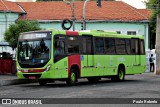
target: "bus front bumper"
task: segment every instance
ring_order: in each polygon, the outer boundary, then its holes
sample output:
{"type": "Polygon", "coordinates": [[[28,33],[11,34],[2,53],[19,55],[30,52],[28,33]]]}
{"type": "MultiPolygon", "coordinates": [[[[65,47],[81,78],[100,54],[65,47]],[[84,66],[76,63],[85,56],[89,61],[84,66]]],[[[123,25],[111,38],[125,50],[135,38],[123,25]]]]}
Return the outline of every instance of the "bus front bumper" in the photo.
{"type": "Polygon", "coordinates": [[[17,72],[18,79],[42,79],[53,78],[50,72],[46,72],[36,73],[23,73],[19,71],[20,72],[17,72]]]}

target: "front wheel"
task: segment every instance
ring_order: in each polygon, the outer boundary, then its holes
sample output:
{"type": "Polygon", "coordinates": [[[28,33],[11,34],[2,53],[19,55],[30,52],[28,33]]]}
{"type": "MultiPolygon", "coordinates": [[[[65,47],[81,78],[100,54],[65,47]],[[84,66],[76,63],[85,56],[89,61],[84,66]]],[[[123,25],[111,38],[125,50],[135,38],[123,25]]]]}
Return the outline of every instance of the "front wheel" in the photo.
{"type": "Polygon", "coordinates": [[[41,86],[45,86],[47,84],[47,80],[43,79],[39,79],[38,81],[41,86]]]}
{"type": "Polygon", "coordinates": [[[77,77],[76,72],[74,69],[71,69],[70,76],[66,81],[67,84],[71,86],[75,85],[77,81],[77,77]]]}

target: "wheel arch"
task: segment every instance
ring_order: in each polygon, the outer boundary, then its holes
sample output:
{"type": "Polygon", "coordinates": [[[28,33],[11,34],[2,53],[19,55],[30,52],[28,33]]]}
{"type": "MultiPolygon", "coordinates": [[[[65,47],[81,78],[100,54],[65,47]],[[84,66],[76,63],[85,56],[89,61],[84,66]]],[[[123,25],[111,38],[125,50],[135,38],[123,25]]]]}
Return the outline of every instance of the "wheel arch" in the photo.
{"type": "MultiPolygon", "coordinates": [[[[124,70],[125,75],[126,73],[126,69],[124,64],[122,62],[120,65],[119,63],[118,69],[119,71],[119,68],[123,68],[124,70]]],[[[118,71],[117,72],[118,74],[118,71]]]]}
{"type": "MultiPolygon", "coordinates": [[[[76,75],[78,79],[80,77],[80,69],[79,66],[77,64],[73,64],[71,67],[70,70],[71,71],[71,69],[75,69],[76,70],[76,75]]],[[[70,72],[70,73],[72,73],[70,72]]]]}

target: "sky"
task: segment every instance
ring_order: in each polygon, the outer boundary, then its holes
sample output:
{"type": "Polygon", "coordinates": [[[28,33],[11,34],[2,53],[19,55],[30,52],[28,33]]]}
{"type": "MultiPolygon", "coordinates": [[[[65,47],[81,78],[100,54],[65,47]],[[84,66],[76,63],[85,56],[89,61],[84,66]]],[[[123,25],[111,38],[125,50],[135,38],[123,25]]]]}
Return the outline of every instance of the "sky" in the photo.
{"type": "MultiPolygon", "coordinates": [[[[130,5],[139,9],[143,9],[146,8],[145,3],[142,2],[144,1],[148,1],[146,0],[115,0],[117,1],[121,1],[125,2],[130,5]]],[[[17,1],[15,0],[7,0],[10,1],[17,1]]],[[[36,0],[32,0],[34,1],[36,0]]]]}
{"type": "Polygon", "coordinates": [[[144,1],[148,1],[146,0],[118,0],[116,1],[121,1],[125,2],[130,5],[139,9],[143,9],[146,8],[144,1]]]}

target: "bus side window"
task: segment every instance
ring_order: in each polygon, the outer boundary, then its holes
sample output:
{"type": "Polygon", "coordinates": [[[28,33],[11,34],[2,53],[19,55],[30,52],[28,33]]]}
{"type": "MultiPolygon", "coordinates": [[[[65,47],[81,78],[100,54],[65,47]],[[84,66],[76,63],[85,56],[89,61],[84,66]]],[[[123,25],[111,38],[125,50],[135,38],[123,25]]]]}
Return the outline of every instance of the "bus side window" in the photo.
{"type": "Polygon", "coordinates": [[[68,36],[67,41],[67,45],[68,43],[67,48],[67,53],[79,53],[79,49],[80,51],[79,46],[79,38],[74,36],[68,36]]]}
{"type": "Polygon", "coordinates": [[[125,39],[123,39],[117,38],[116,41],[116,50],[117,54],[126,54],[126,44],[125,39]]]}
{"type": "Polygon", "coordinates": [[[86,40],[87,46],[86,50],[87,48],[87,54],[92,54],[93,53],[93,49],[92,44],[93,46],[92,42],[93,44],[92,39],[92,37],[87,37],[87,42],[86,40]]]}
{"type": "Polygon", "coordinates": [[[131,41],[131,50],[132,54],[133,54],[137,53],[135,51],[135,40],[133,38],[131,41]]]}
{"type": "Polygon", "coordinates": [[[65,53],[65,45],[64,41],[56,41],[54,45],[55,49],[54,47],[54,56],[59,55],[61,55],[65,53]]]}
{"type": "Polygon", "coordinates": [[[104,52],[104,42],[103,38],[95,38],[95,53],[99,53],[103,54],[104,52]]]}
{"type": "Polygon", "coordinates": [[[139,44],[139,40],[137,39],[131,39],[131,48],[132,54],[137,54],[135,55],[139,54],[139,48],[140,48],[139,44]]]}
{"type": "Polygon", "coordinates": [[[87,38],[86,37],[82,37],[82,48],[81,46],[82,50],[82,53],[85,54],[87,53],[87,38]]]}
{"type": "Polygon", "coordinates": [[[82,39],[81,45],[82,43],[82,47],[80,47],[81,49],[81,53],[86,54],[92,54],[93,53],[92,44],[92,37],[90,36],[82,36],[82,37],[81,41],[82,39]]]}
{"type": "Polygon", "coordinates": [[[131,40],[130,39],[126,39],[126,48],[127,54],[131,54],[131,40]]]}
{"type": "Polygon", "coordinates": [[[109,54],[115,54],[115,39],[111,38],[106,38],[105,41],[106,53],[109,54]]]}
{"type": "Polygon", "coordinates": [[[141,40],[140,43],[140,51],[141,55],[144,55],[145,53],[144,40],[141,40]]]}

